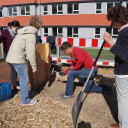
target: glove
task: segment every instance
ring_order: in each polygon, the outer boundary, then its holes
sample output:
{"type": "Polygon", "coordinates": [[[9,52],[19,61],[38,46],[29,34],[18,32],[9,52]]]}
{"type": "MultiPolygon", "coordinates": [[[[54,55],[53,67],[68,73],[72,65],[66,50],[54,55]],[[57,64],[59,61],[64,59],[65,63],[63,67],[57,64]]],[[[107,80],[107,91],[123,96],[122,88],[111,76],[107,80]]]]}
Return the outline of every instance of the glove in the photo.
{"type": "Polygon", "coordinates": [[[63,72],[59,72],[59,75],[63,76],[67,75],[63,72]]]}
{"type": "Polygon", "coordinates": [[[70,66],[68,70],[72,70],[72,66],[71,68],[70,66]]]}

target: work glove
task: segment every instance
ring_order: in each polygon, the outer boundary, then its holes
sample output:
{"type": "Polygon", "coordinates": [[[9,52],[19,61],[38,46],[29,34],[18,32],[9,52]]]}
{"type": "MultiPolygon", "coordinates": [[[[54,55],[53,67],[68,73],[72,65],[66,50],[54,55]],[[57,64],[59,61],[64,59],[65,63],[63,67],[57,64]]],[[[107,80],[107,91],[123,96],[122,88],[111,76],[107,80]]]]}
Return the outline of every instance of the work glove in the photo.
{"type": "Polygon", "coordinates": [[[71,68],[70,66],[68,70],[72,70],[72,66],[71,68]]]}
{"type": "Polygon", "coordinates": [[[65,76],[66,75],[63,71],[58,73],[60,74],[58,75],[65,76]]]}

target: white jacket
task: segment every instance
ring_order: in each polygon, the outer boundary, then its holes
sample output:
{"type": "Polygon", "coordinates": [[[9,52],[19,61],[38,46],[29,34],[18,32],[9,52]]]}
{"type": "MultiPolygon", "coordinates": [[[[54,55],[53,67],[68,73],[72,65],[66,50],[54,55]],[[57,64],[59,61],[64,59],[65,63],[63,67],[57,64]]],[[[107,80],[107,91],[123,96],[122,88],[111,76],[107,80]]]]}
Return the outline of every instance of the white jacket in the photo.
{"type": "Polygon", "coordinates": [[[38,32],[36,28],[31,26],[26,26],[28,27],[24,27],[18,30],[18,33],[14,39],[10,47],[6,60],[8,63],[17,64],[27,63],[26,62],[26,58],[28,58],[28,60],[29,60],[33,70],[36,70],[37,69],[36,64],[35,46],[36,40],[36,36],[37,32],[38,32]]]}

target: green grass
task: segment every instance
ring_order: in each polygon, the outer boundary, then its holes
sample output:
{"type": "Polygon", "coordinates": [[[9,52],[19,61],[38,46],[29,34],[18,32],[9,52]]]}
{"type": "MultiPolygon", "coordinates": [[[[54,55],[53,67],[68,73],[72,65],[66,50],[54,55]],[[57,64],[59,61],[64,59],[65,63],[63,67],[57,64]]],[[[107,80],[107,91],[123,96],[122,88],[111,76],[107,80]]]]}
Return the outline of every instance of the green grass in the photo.
{"type": "MultiPolygon", "coordinates": [[[[109,60],[113,60],[114,58],[114,56],[109,50],[103,49],[99,58],[100,59],[109,60]]],[[[93,59],[96,59],[96,57],[99,51],[99,49],[93,49],[87,48],[83,48],[84,50],[88,52],[93,59]]],[[[65,53],[61,51],[61,56],[68,56],[65,54],[63,54],[65,53]]],[[[54,54],[50,52],[51,55],[57,55],[55,54],[54,54]]]]}
{"type": "MultiPolygon", "coordinates": [[[[100,55],[99,59],[113,60],[114,59],[114,55],[108,50],[103,49],[100,55]]],[[[99,51],[99,50],[100,49],[85,49],[91,56],[94,60],[97,56],[99,51]]]]}
{"type": "MultiPolygon", "coordinates": [[[[108,50],[103,49],[99,58],[100,59],[113,60],[114,59],[114,55],[108,50]]],[[[96,59],[97,54],[98,56],[99,49],[93,49],[83,48],[84,50],[88,52],[93,59],[96,59]]],[[[61,50],[61,56],[66,56],[68,55],[64,54],[61,50]]]]}

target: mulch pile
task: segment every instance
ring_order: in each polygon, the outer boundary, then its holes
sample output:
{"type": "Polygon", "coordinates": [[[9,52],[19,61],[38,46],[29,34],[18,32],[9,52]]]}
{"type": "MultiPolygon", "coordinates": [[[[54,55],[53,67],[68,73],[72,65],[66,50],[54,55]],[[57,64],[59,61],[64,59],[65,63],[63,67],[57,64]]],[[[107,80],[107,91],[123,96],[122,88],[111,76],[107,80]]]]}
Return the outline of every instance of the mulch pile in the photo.
{"type": "Polygon", "coordinates": [[[66,106],[61,102],[57,101],[53,101],[52,99],[45,98],[40,95],[36,96],[40,102],[39,103],[33,106],[29,106],[25,107],[21,105],[20,97],[14,97],[13,99],[1,104],[0,109],[0,127],[3,128],[72,128],[73,126],[70,112],[68,106],[66,106]]]}

